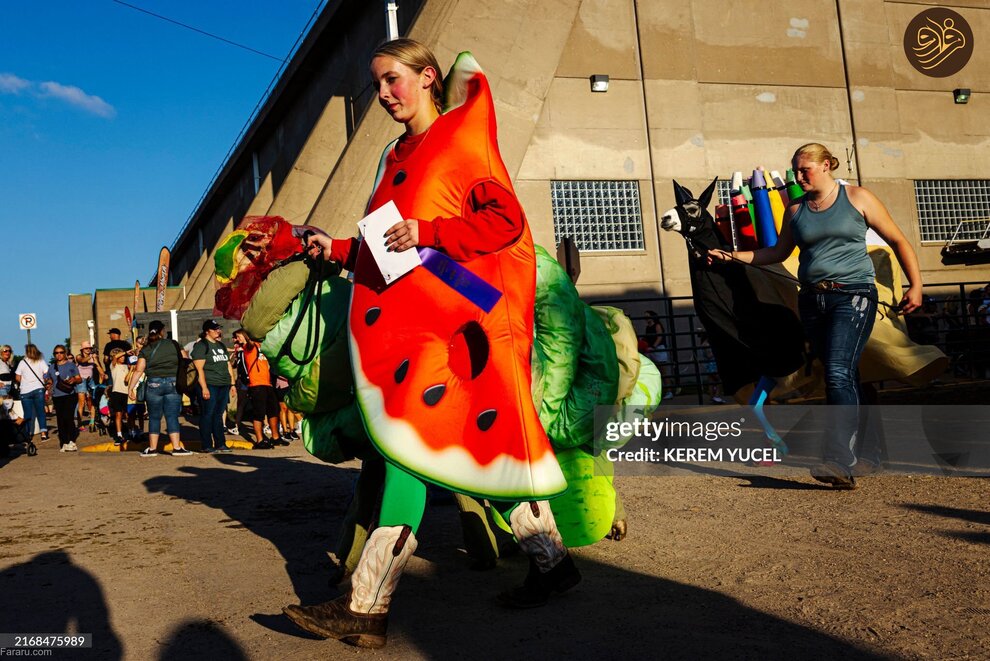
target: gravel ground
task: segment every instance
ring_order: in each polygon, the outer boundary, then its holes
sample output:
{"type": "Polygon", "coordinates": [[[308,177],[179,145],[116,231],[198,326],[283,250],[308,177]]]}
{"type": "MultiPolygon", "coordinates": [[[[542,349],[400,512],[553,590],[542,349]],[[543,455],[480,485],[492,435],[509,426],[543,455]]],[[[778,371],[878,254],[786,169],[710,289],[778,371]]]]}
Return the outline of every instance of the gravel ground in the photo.
{"type": "MultiPolygon", "coordinates": [[[[621,542],[606,541],[574,551],[585,581],[541,610],[506,612],[493,603],[495,593],[522,580],[526,559],[510,556],[491,572],[472,572],[462,548],[456,508],[447,501],[431,505],[419,536],[420,546],[396,594],[390,624],[390,644],[382,651],[359,651],[333,641],[316,640],[295,629],[279,612],[286,603],[317,603],[338,594],[327,583],[328,559],[358,466],[328,466],[313,459],[297,444],[272,451],[242,451],[229,455],[141,458],[135,452],[61,454],[52,439],[32,458],[19,453],[0,462],[0,633],[93,632],[94,650],[79,653],[55,652],[54,658],[199,659],[304,659],[333,657],[458,659],[574,657],[675,658],[990,658],[990,555],[990,484],[986,479],[882,475],[863,479],[858,491],[834,492],[806,477],[753,477],[736,473],[617,478],[629,517],[629,537],[621,542]]],[[[80,446],[101,442],[95,435],[83,435],[80,446]]],[[[987,402],[987,390],[977,390],[973,401],[987,402]]],[[[957,404],[965,396],[957,392],[943,395],[957,404]]]]}

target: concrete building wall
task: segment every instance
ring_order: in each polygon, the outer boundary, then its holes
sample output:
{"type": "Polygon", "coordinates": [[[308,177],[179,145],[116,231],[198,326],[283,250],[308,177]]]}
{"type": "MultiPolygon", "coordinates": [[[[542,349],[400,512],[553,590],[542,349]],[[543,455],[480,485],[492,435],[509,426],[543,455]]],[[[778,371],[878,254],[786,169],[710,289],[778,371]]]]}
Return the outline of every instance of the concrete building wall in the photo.
{"type": "MultiPolygon", "coordinates": [[[[582,254],[581,291],[591,297],[657,294],[689,295],[690,289],[683,239],[657,229],[657,215],[673,204],[673,179],[698,193],[713,179],[760,166],[784,171],[796,146],[812,141],[825,143],[841,161],[838,175],[874,190],[919,252],[926,281],[987,280],[988,267],[943,267],[937,245],[921,244],[914,198],[914,178],[987,178],[990,109],[979,102],[990,85],[990,48],[976,47],[972,61],[956,76],[938,80],[920,75],[906,62],[902,42],[907,23],[925,7],[943,3],[890,0],[793,0],[785,4],[751,0],[722,3],[709,0],[427,0],[413,13],[400,4],[408,34],[433,48],[445,69],[459,50],[470,49],[485,69],[495,96],[501,149],[537,242],[551,248],[555,241],[550,190],[553,180],[635,180],[641,195],[644,249],[582,254]],[[605,95],[590,92],[591,74],[608,74],[611,86],[605,95]],[[953,105],[952,88],[973,88],[974,100],[967,106],[953,105]]],[[[348,78],[348,94],[331,94],[316,113],[317,96],[307,97],[310,132],[303,138],[290,111],[284,123],[281,152],[265,148],[258,194],[227,205],[209,221],[211,245],[248,209],[252,213],[277,213],[342,236],[353,236],[366,204],[382,148],[402,130],[371,102],[364,60],[381,29],[379,10],[348,13],[347,41],[328,53],[327,75],[314,81],[348,78]]],[[[199,253],[184,256],[189,308],[212,304],[212,262],[199,253]]],[[[966,17],[978,38],[990,30],[990,13],[985,2],[957,0],[948,5],[966,17]]],[[[233,176],[229,200],[243,190],[242,173],[233,176]]]]}
{"type": "MultiPolygon", "coordinates": [[[[91,307],[86,309],[84,303],[79,305],[79,314],[75,315],[70,311],[71,334],[74,349],[78,347],[75,338],[88,339],[88,331],[85,320],[93,319],[95,323],[94,333],[97,347],[101,349],[107,340],[107,331],[114,326],[123,332],[123,339],[130,341],[130,333],[125,320],[125,307],[129,308],[132,314],[141,314],[147,309],[154,310],[157,292],[156,288],[141,288],[138,299],[138,311],[134,310],[134,287],[117,289],[100,289],[95,292],[91,307]]],[[[170,287],[166,289],[165,309],[177,309],[183,304],[183,291],[181,287],[170,287]]]]}
{"type": "MultiPolygon", "coordinates": [[[[91,294],[69,294],[69,330],[68,334],[70,349],[74,353],[78,353],[81,343],[90,339],[89,330],[87,322],[93,318],[92,312],[93,308],[92,302],[93,298],[91,294]]],[[[41,350],[46,353],[50,348],[46,347],[41,350]]]]}
{"type": "MultiPolygon", "coordinates": [[[[228,167],[192,223],[203,228],[203,250],[198,249],[199,231],[188,231],[177,245],[173,282],[184,284],[189,292],[184,310],[213,306],[214,274],[211,255],[218,244],[246,215],[279,215],[296,224],[305,222],[334,171],[357,124],[372,100],[366,65],[370,53],[384,37],[384,18],[379,4],[350,0],[329,7],[313,29],[318,30],[305,45],[307,49],[271,100],[267,112],[228,167]]],[[[415,18],[419,0],[404,1],[399,27],[404,30],[415,18]]]]}
{"type": "Polygon", "coordinates": [[[230,336],[237,327],[235,322],[224,321],[213,314],[212,307],[205,309],[193,309],[176,311],[174,332],[171,311],[142,313],[137,316],[140,334],[146,334],[149,323],[154,320],[159,320],[164,324],[167,337],[174,339],[184,346],[197,339],[202,331],[203,322],[210,318],[219,321],[223,327],[224,331],[223,341],[229,345],[232,341],[230,336]]]}
{"type": "Polygon", "coordinates": [[[941,243],[921,243],[913,181],[917,179],[990,179],[990,110],[979,96],[990,88],[990,51],[983,37],[990,34],[990,7],[984,2],[925,3],[945,6],[961,14],[973,28],[975,45],[970,62],[956,75],[938,79],[924,76],[912,67],[903,52],[903,37],[909,23],[926,6],[912,3],[877,0],[843,0],[843,21],[849,70],[850,105],[856,128],[856,146],[863,184],[878,194],[917,247],[926,283],[988,279],[988,268],[971,266],[942,266],[940,255],[941,243]],[[972,88],[975,98],[967,105],[953,104],[953,88],[972,88]]]}

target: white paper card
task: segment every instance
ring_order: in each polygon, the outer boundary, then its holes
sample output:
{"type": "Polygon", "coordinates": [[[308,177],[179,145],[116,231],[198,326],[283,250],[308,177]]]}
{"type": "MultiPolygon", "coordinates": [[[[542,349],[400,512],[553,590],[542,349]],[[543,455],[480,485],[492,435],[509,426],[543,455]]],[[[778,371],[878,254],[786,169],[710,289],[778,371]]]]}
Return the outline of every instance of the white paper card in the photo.
{"type": "Polygon", "coordinates": [[[413,248],[400,252],[390,252],[386,250],[384,234],[387,230],[403,219],[394,202],[390,200],[357,223],[359,229],[386,283],[392,282],[421,264],[421,260],[417,250],[413,248]]]}

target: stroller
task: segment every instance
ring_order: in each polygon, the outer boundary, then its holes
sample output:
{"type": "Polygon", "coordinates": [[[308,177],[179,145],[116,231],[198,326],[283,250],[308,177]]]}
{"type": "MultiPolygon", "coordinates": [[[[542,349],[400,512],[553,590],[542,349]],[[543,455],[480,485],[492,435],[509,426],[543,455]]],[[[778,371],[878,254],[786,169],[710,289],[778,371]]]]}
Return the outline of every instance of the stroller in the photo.
{"type": "Polygon", "coordinates": [[[12,446],[21,445],[28,456],[36,456],[37,448],[34,444],[23,420],[23,415],[20,402],[7,398],[0,405],[0,458],[10,456],[12,446]]]}
{"type": "Polygon", "coordinates": [[[101,384],[96,386],[92,394],[93,410],[90,421],[89,432],[97,432],[101,437],[109,434],[111,415],[109,408],[109,400],[107,392],[108,388],[107,384],[101,384]]]}

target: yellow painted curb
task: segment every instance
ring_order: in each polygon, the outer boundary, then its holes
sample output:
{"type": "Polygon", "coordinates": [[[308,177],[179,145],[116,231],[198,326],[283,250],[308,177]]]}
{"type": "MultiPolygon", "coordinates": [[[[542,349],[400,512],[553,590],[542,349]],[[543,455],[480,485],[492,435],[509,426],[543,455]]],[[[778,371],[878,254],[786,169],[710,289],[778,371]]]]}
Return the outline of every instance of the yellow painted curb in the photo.
{"type": "MultiPolygon", "coordinates": [[[[142,442],[126,442],[118,447],[112,442],[105,442],[79,448],[83,452],[90,452],[94,453],[107,452],[143,451],[149,444],[142,442]]],[[[253,449],[253,444],[247,441],[239,439],[227,439],[227,446],[233,449],[248,450],[253,449]]],[[[201,445],[199,441],[183,441],[183,445],[193,452],[201,452],[201,445]]],[[[167,442],[164,446],[160,446],[160,450],[166,452],[171,452],[173,448],[171,442],[167,442]]]]}

